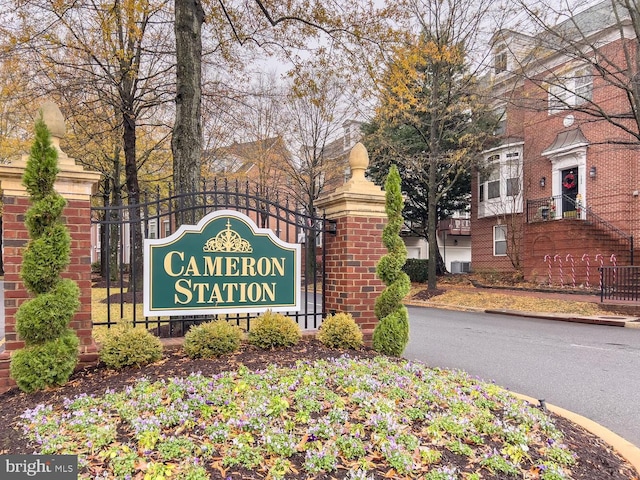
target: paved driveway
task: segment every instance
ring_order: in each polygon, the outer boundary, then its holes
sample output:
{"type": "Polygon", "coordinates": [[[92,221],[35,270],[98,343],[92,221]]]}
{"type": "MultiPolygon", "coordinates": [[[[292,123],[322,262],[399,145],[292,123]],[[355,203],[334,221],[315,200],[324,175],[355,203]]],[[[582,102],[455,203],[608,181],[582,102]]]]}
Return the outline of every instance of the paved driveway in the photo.
{"type": "Polygon", "coordinates": [[[640,329],[581,324],[519,317],[410,307],[410,341],[404,353],[405,357],[423,361],[430,365],[445,368],[458,368],[512,390],[576,412],[601,424],[640,447],[640,339],[640,329]]]}

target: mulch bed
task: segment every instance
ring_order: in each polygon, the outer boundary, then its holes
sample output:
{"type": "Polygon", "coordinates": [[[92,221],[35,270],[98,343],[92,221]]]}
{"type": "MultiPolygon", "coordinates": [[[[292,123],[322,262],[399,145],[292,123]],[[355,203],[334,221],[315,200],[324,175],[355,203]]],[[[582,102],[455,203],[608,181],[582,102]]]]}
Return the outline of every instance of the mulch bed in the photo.
{"type": "MultiPolygon", "coordinates": [[[[286,349],[267,352],[245,344],[239,352],[216,359],[192,360],[185,356],[181,348],[176,345],[165,347],[165,358],[160,362],[140,368],[129,368],[119,371],[111,371],[100,365],[76,372],[67,384],[61,387],[28,395],[14,389],[0,396],[0,453],[23,454],[33,453],[33,446],[26,441],[16,424],[19,415],[41,403],[60,403],[64,398],[84,394],[100,396],[107,388],[118,390],[134,383],[141,377],[156,380],[199,372],[205,375],[213,375],[222,371],[236,368],[241,364],[251,369],[262,369],[268,364],[293,365],[298,359],[307,362],[340,356],[342,352],[325,347],[315,339],[305,339],[296,346],[286,349]]],[[[637,473],[603,441],[576,425],[563,418],[552,415],[555,423],[565,436],[564,442],[577,454],[577,463],[572,469],[574,480],[627,480],[639,478],[637,473]]],[[[250,478],[264,478],[257,473],[235,470],[227,473],[231,479],[250,478]]],[[[350,351],[348,355],[370,358],[376,355],[372,350],[365,349],[358,352],[350,351]]],[[[482,480],[509,478],[514,477],[493,476],[488,473],[482,480]]],[[[301,472],[298,477],[287,476],[287,478],[308,478],[301,472]]],[[[317,476],[319,480],[332,478],[327,476],[317,476]]],[[[383,472],[375,478],[383,478],[383,472]]]]}
{"type": "Polygon", "coordinates": [[[446,290],[442,289],[425,289],[419,291],[414,295],[411,298],[415,300],[419,300],[424,301],[431,299],[433,297],[444,294],[446,290]]]}

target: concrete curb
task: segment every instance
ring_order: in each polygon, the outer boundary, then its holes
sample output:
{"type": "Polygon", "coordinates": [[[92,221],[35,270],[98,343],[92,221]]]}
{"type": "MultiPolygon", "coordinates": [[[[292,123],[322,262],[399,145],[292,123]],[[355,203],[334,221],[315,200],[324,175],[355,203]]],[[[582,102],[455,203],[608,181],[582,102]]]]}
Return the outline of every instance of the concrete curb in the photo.
{"type": "Polygon", "coordinates": [[[610,315],[594,316],[579,316],[571,314],[555,313],[534,312],[499,309],[487,309],[483,311],[488,314],[499,314],[516,316],[530,318],[535,318],[552,320],[579,323],[611,326],[637,328],[640,328],[640,324],[637,323],[637,317],[614,316],[610,315]]]}
{"type": "MultiPolygon", "coordinates": [[[[618,435],[599,424],[585,417],[557,406],[546,403],[547,409],[555,414],[561,416],[582,427],[586,430],[598,437],[608,444],[622,457],[631,464],[638,474],[640,474],[640,449],[622,437],[618,435]]],[[[519,393],[511,392],[516,397],[533,405],[539,404],[539,400],[533,398],[519,393]]]]}
{"type": "Polygon", "coordinates": [[[535,312],[501,309],[487,309],[471,307],[464,307],[447,304],[410,301],[404,303],[406,306],[417,307],[442,309],[458,311],[474,312],[501,315],[507,315],[526,318],[532,318],[579,323],[632,328],[640,329],[640,320],[638,317],[606,315],[598,316],[579,316],[571,314],[535,312]]]}

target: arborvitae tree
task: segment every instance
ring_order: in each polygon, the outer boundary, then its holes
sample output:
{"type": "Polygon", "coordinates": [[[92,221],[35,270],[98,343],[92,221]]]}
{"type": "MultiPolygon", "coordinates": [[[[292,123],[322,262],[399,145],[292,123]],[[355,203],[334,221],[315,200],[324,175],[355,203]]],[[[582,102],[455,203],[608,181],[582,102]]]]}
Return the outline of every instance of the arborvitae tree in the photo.
{"type": "Polygon", "coordinates": [[[377,351],[387,355],[400,356],[404,350],[409,338],[408,312],[402,301],[410,289],[410,280],[407,274],[402,270],[407,258],[407,249],[399,234],[403,224],[403,200],[400,187],[401,181],[397,167],[393,165],[390,169],[385,185],[386,212],[388,217],[388,222],[383,231],[382,241],[389,253],[382,257],[377,266],[377,275],[387,286],[376,300],[375,307],[375,316],[380,320],[373,333],[373,348],[377,351]]]}
{"type": "Polygon", "coordinates": [[[33,297],[23,303],[16,312],[16,329],[26,346],[12,354],[10,372],[12,377],[23,391],[32,392],[49,386],[65,384],[78,362],[78,338],[75,332],[69,328],[69,323],[79,307],[79,288],[74,281],[61,278],[60,274],[69,265],[71,238],[68,230],[61,220],[66,201],[54,190],[54,183],[58,172],[57,151],[52,145],[49,131],[41,116],[36,123],[34,140],[23,178],[23,183],[30,196],[31,206],[26,213],[25,222],[30,238],[24,251],[21,276],[26,288],[33,297]]]}

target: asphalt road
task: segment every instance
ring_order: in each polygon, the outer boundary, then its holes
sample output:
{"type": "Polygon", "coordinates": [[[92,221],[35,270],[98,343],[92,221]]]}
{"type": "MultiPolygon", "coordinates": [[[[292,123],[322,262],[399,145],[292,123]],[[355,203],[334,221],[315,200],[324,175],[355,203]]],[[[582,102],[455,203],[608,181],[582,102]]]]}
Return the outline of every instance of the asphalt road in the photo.
{"type": "Polygon", "coordinates": [[[420,360],[431,366],[461,369],[486,381],[492,381],[513,391],[546,401],[594,420],[636,445],[640,447],[640,329],[613,327],[479,313],[462,312],[409,306],[410,340],[404,354],[406,358],[420,360]]]}

